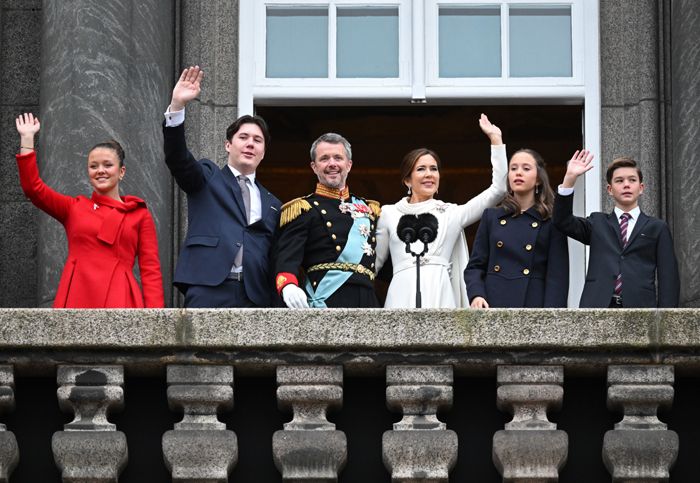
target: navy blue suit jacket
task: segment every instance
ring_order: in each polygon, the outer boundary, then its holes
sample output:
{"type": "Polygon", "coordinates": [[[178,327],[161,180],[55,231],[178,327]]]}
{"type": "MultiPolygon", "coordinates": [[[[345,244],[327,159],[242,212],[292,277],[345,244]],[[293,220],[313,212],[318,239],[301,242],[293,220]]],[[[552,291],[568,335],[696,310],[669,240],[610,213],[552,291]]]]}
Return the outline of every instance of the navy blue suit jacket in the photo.
{"type": "Polygon", "coordinates": [[[556,194],[553,222],[566,235],[590,246],[590,256],[584,289],[579,303],[582,308],[604,308],[609,306],[618,273],[622,273],[622,299],[624,308],[649,307],[678,307],[680,286],[678,269],[669,228],[663,220],[648,216],[641,212],[625,247],[621,245],[619,223],[614,213],[595,212],[586,218],[574,216],[572,212],[573,195],[564,196],[556,194]]]}
{"type": "Polygon", "coordinates": [[[474,242],[472,252],[464,275],[470,302],[477,296],[483,297],[491,307],[567,307],[569,277],[568,248],[566,237],[555,229],[550,219],[544,220],[533,207],[515,218],[503,208],[488,208],[483,213],[474,242]]]}
{"type": "Polygon", "coordinates": [[[219,286],[229,274],[239,247],[243,244],[243,281],[247,297],[258,306],[273,306],[274,281],[270,266],[270,251],[278,230],[281,202],[256,180],[261,199],[261,219],[251,225],[247,224],[244,204],[238,182],[228,166],[220,168],[210,160],[204,159],[197,161],[187,149],[183,124],[175,127],[163,127],[164,139],[165,161],[180,188],[187,194],[188,208],[188,231],[181,250],[174,276],[174,285],[184,293],[189,285],[219,286]]]}

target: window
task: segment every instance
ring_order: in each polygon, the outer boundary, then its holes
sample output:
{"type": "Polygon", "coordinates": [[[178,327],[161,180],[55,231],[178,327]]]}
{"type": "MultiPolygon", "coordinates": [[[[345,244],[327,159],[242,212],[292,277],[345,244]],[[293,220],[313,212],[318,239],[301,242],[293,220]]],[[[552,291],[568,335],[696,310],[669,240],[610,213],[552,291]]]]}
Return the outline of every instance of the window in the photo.
{"type": "MultiPolygon", "coordinates": [[[[527,104],[582,105],[585,146],[600,154],[599,0],[239,0],[239,43],[238,114],[253,113],[255,106],[376,106],[421,104],[438,105],[520,105],[527,104]]],[[[592,169],[580,182],[574,208],[579,215],[601,209],[601,171],[592,169]]],[[[575,306],[585,273],[585,251],[578,245],[569,248],[572,255],[570,301],[575,306]]]]}

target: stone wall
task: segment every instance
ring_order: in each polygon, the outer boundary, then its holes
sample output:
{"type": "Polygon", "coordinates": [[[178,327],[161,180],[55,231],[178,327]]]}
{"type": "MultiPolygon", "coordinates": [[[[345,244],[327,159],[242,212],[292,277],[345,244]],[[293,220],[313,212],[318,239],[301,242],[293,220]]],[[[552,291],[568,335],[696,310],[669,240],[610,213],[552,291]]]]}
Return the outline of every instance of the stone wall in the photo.
{"type": "Polygon", "coordinates": [[[18,137],[15,127],[15,117],[22,112],[39,112],[39,84],[41,41],[41,0],[23,0],[9,1],[5,0],[0,3],[0,218],[0,307],[34,307],[37,303],[37,221],[39,213],[25,198],[20,188],[14,156],[18,151],[18,137]]]}

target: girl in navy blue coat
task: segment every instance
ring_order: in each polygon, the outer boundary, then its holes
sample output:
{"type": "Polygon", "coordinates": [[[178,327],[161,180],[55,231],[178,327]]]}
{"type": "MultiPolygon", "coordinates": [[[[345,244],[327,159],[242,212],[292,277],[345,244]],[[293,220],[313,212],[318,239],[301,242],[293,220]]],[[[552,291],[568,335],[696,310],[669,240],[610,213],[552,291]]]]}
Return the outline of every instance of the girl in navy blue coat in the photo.
{"type": "Polygon", "coordinates": [[[569,274],[567,238],[553,226],[551,219],[553,208],[554,195],[550,186],[543,159],[536,151],[522,148],[511,157],[508,168],[508,194],[499,207],[485,209],[475,239],[470,259],[464,274],[471,308],[508,307],[566,307],[567,303],[569,274]]]}

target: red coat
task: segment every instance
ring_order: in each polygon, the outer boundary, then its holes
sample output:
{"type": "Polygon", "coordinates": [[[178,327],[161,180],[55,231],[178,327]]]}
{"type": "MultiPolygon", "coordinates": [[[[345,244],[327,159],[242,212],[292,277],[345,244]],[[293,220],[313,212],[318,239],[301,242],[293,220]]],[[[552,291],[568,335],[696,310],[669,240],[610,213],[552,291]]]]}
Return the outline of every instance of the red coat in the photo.
{"type": "Polygon", "coordinates": [[[22,189],[33,204],[63,224],[68,240],[68,256],[59,284],[53,306],[57,308],[125,308],[164,307],[164,299],[155,225],[144,201],[134,196],[122,196],[123,203],[93,192],[91,199],[82,196],[70,197],[57,192],[46,185],[39,176],[35,155],[33,151],[24,155],[16,155],[22,189]],[[133,274],[134,260],[138,255],[143,294],[133,274]]]}

